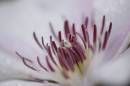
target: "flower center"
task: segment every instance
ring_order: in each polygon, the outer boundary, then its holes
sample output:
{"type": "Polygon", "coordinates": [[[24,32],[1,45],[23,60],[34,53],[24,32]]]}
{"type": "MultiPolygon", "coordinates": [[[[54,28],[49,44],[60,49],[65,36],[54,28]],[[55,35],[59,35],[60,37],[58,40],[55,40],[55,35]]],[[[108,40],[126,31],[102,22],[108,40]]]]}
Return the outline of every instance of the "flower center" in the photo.
{"type": "MultiPolygon", "coordinates": [[[[88,18],[86,18],[84,24],[81,25],[81,29],[82,33],[77,32],[75,28],[75,24],[74,23],[71,27],[68,22],[67,19],[64,23],[64,27],[65,39],[63,39],[61,32],[61,31],[58,32],[58,36],[55,35],[55,32],[52,33],[54,33],[54,37],[58,42],[57,44],[52,38],[52,36],[50,36],[50,44],[45,44],[43,38],[42,36],[41,38],[42,43],[39,41],[34,31],[33,35],[34,39],[37,44],[41,49],[45,49],[47,53],[46,57],[45,58],[47,65],[47,67],[44,66],[41,62],[39,57],[37,57],[37,62],[41,68],[45,70],[46,72],[50,72],[49,71],[54,73],[58,71],[63,78],[67,81],[67,85],[71,85],[75,83],[79,83],[79,81],[81,81],[80,84],[81,85],[83,77],[85,73],[86,69],[90,62],[93,58],[93,56],[96,52],[100,52],[100,51],[105,49],[107,45],[108,41],[111,31],[112,27],[112,23],[110,23],[108,31],[104,31],[105,23],[105,16],[103,16],[102,25],[100,32],[98,33],[96,25],[94,24],[92,31],[92,33],[87,29],[88,23],[88,18]],[[91,42],[90,35],[92,35],[92,40],[91,42]],[[76,81],[78,82],[75,82],[76,81]]],[[[38,69],[31,65],[29,64],[33,64],[33,61],[22,56],[17,52],[16,53],[22,60],[25,65],[31,69],[35,71],[38,71],[38,69]]],[[[51,29],[53,29],[52,27],[50,23],[50,25],[51,29]]]]}

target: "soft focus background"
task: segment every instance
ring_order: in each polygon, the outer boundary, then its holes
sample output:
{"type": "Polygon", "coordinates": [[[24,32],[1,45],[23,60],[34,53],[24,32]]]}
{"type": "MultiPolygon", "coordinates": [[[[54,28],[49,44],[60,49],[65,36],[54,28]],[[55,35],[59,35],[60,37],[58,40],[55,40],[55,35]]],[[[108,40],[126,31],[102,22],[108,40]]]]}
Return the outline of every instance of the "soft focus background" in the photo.
{"type": "MultiPolygon", "coordinates": [[[[114,30],[113,33],[117,32],[119,28],[127,26],[129,22],[130,18],[130,0],[95,0],[93,1],[93,5],[91,4],[87,4],[85,0],[36,0],[0,0],[0,80],[4,79],[4,80],[8,79],[8,77],[15,71],[10,71],[11,68],[15,69],[15,66],[17,70],[17,63],[16,61],[8,60],[8,56],[12,58],[14,57],[13,56],[17,58],[14,52],[16,50],[20,51],[23,54],[30,57],[36,55],[36,54],[41,55],[41,51],[35,43],[33,39],[32,38],[32,32],[36,31],[36,34],[37,32],[40,37],[43,33],[46,40],[47,42],[48,40],[48,35],[51,34],[49,29],[48,22],[52,22],[54,26],[56,31],[62,28],[63,21],[64,19],[68,19],[72,22],[79,23],[81,23],[82,19],[83,18],[87,15],[91,18],[95,20],[92,20],[98,23],[104,13],[107,17],[109,23],[110,19],[112,21],[114,26],[113,25],[114,30]],[[90,16],[90,12],[92,7],[93,7],[91,16],[90,16]]],[[[110,79],[111,74],[113,75],[118,74],[115,70],[117,71],[119,68],[119,71],[122,70],[121,74],[125,74],[121,76],[129,76],[127,72],[128,72],[129,69],[128,65],[124,64],[129,60],[125,58],[121,60],[115,64],[112,65],[115,65],[111,68],[110,66],[110,70],[114,69],[112,70],[115,72],[113,72],[106,74],[102,74],[104,78],[102,79],[110,80],[111,78],[110,79]],[[110,76],[105,76],[105,75],[109,75],[110,76]]],[[[0,81],[0,86],[43,86],[40,84],[30,82],[16,81],[6,81],[8,82],[0,81]]],[[[108,68],[109,70],[109,65],[108,68]]]]}

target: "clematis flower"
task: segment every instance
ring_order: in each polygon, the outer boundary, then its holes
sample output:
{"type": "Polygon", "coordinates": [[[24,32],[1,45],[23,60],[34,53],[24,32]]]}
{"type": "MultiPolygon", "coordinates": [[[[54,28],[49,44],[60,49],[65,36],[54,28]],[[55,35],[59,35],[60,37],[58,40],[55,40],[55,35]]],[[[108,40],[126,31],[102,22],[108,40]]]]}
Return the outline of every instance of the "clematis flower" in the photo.
{"type": "MultiPolygon", "coordinates": [[[[14,59],[11,58],[7,61],[10,65],[10,61],[13,60],[11,64],[17,64],[15,65],[11,65],[11,71],[15,69],[14,75],[13,73],[7,73],[7,75],[1,80],[9,80],[13,79],[26,81],[40,82],[42,85],[67,86],[93,86],[95,82],[96,84],[100,83],[103,79],[102,80],[98,79],[101,75],[105,73],[101,72],[101,74],[98,73],[101,68],[102,70],[102,67],[106,68],[106,64],[110,64],[115,63],[115,62],[119,56],[121,58],[125,57],[129,58],[129,27],[122,30],[115,35],[114,36],[111,34],[112,30],[112,23],[109,23],[108,27],[106,29],[105,24],[105,16],[104,16],[101,24],[99,24],[100,28],[98,28],[95,23],[92,27],[88,22],[88,19],[82,19],[86,21],[81,24],[81,27],[78,27],[79,29],[76,29],[75,25],[80,25],[80,23],[72,24],[67,20],[64,23],[64,31],[62,30],[58,31],[58,35],[55,31],[51,24],[50,23],[52,34],[54,34],[50,36],[49,43],[44,43],[44,39],[47,40],[47,35],[45,35],[43,40],[43,37],[38,37],[39,34],[33,33],[33,39],[28,39],[30,40],[33,47],[36,47],[36,53],[35,51],[30,55],[27,54],[28,50],[22,49],[22,51],[19,51],[18,46],[13,46],[7,45],[7,39],[5,43],[3,41],[5,37],[2,39],[1,46],[1,55],[4,55],[0,58],[4,59],[3,56],[8,57],[6,58],[14,56],[16,58],[14,59]],[[16,57],[14,51],[16,51],[17,57],[16,57]],[[40,56],[38,52],[43,53],[40,56]],[[35,40],[36,44],[31,40],[35,40]],[[16,67],[17,66],[17,72],[14,67],[16,67]],[[14,53],[13,55],[12,55],[12,51],[14,53]],[[80,29],[80,33],[78,30],[80,29]],[[119,39],[120,36],[120,41],[119,39]],[[5,45],[7,46],[2,46],[5,45]]],[[[17,41],[21,41],[16,43],[20,43],[21,42],[22,44],[21,48],[23,48],[24,44],[24,42],[19,39],[21,38],[17,38],[17,41]]],[[[125,77],[125,83],[129,79],[125,77]]],[[[6,65],[2,65],[3,67],[8,68],[6,65]]],[[[30,48],[29,45],[25,48],[27,49],[30,48]]],[[[24,35],[22,39],[26,39],[24,35]]],[[[108,84],[110,82],[103,82],[108,84]]],[[[28,31],[32,33],[34,31],[28,31]]],[[[117,81],[113,84],[118,83],[117,81]]],[[[33,49],[31,48],[30,52],[33,49]]],[[[2,72],[5,73],[5,71],[2,72]]],[[[31,35],[26,35],[29,36],[31,35]]],[[[7,38],[9,37],[8,35],[7,38]]],[[[29,40],[28,40],[24,40],[25,41],[29,40]]]]}
{"type": "MultiPolygon", "coordinates": [[[[39,56],[36,57],[35,60],[36,63],[32,60],[23,56],[17,52],[16,53],[20,58],[23,62],[25,66],[34,71],[41,73],[41,71],[44,71],[47,75],[48,73],[48,77],[43,77],[43,79],[40,79],[32,77],[32,80],[41,82],[45,82],[57,84],[61,86],[85,86],[89,85],[93,81],[89,80],[89,77],[91,77],[91,72],[96,72],[94,68],[98,67],[96,66],[101,66],[120,56],[121,55],[122,56],[128,49],[129,51],[129,29],[124,33],[120,34],[122,37],[113,47],[113,40],[109,42],[109,39],[111,35],[112,26],[111,22],[109,26],[107,31],[105,28],[105,16],[103,16],[101,27],[101,29],[97,29],[97,27],[94,23],[93,28],[89,29],[87,28],[88,24],[88,18],[86,18],[84,23],[81,26],[81,33],[77,32],[76,29],[75,24],[70,25],[67,19],[64,23],[64,36],[66,37],[63,37],[62,31],[58,31],[58,35],[57,36],[55,32],[53,32],[53,36],[50,36],[50,43],[44,43],[44,40],[42,36],[41,39],[41,44],[35,33],[34,31],[33,36],[33,37],[38,46],[43,50],[44,48],[47,54],[45,57],[46,62],[46,66],[42,64],[42,61],[41,61],[39,56]],[[38,68],[35,64],[39,66],[38,68]],[[55,41],[53,38],[54,35],[55,41]]],[[[52,25],[50,29],[53,29],[52,25]]]]}

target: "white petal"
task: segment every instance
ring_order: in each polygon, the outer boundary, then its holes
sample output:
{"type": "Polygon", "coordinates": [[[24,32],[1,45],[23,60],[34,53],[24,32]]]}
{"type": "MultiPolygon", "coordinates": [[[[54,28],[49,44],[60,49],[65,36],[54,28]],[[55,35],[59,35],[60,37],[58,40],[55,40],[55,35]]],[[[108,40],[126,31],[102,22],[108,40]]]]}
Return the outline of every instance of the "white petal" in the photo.
{"type": "Polygon", "coordinates": [[[120,46],[119,50],[117,50],[117,52],[115,56],[113,57],[118,57],[120,54],[125,53],[125,50],[126,52],[128,48],[129,50],[130,40],[130,31],[129,33],[130,29],[128,32],[129,32],[127,35],[124,39],[124,40],[120,46]]]}
{"type": "Polygon", "coordinates": [[[115,84],[119,85],[128,84],[130,77],[130,66],[129,68],[130,62],[129,64],[130,58],[130,53],[129,55],[130,49],[129,49],[121,55],[116,58],[120,58],[119,59],[113,60],[110,62],[103,65],[99,67],[98,65],[98,67],[94,69],[93,73],[93,77],[92,75],[94,82],[102,83],[111,84],[115,84]]]}

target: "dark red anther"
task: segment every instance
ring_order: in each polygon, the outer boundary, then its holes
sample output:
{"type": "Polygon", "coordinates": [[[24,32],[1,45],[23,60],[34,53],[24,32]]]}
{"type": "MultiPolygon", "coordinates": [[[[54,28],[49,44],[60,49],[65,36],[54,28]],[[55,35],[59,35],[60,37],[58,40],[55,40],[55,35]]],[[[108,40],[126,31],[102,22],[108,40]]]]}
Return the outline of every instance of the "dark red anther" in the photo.
{"type": "Polygon", "coordinates": [[[112,29],[112,22],[110,22],[108,33],[108,37],[109,37],[112,29]]]}
{"type": "Polygon", "coordinates": [[[108,40],[109,39],[112,28],[112,23],[111,21],[109,27],[108,31],[106,31],[103,44],[103,49],[105,49],[107,44],[108,40]]]}
{"type": "Polygon", "coordinates": [[[71,44],[76,41],[76,40],[75,36],[70,34],[68,40],[69,38],[69,41],[71,44]]]}
{"type": "Polygon", "coordinates": [[[52,40],[53,42],[52,37],[52,36],[50,36],[50,44],[52,44],[52,40]]]}
{"type": "Polygon", "coordinates": [[[36,32],[33,32],[33,36],[35,41],[40,48],[43,49],[43,48],[38,39],[35,33],[36,32]]]}
{"type": "Polygon", "coordinates": [[[15,52],[18,57],[20,57],[20,59],[24,59],[23,58],[27,60],[28,62],[33,63],[31,60],[27,58],[22,56],[17,52],[15,52]]]}
{"type": "Polygon", "coordinates": [[[72,43],[76,42],[76,37],[74,36],[71,37],[71,41],[72,43]]]}
{"type": "Polygon", "coordinates": [[[86,44],[85,39],[81,36],[82,35],[77,32],[76,33],[77,35],[81,40],[84,45],[85,49],[86,48],[86,44]]]}
{"type": "Polygon", "coordinates": [[[72,32],[75,37],[76,35],[75,24],[73,24],[72,27],[72,32]]]}
{"type": "Polygon", "coordinates": [[[49,61],[48,57],[46,55],[46,60],[48,67],[51,71],[51,72],[55,72],[55,71],[50,62],[49,61]]]}
{"type": "Polygon", "coordinates": [[[88,17],[85,18],[85,24],[87,30],[88,24],[88,17]]]}
{"type": "Polygon", "coordinates": [[[29,59],[22,56],[17,52],[16,51],[16,55],[18,55],[21,59],[26,67],[27,67],[35,71],[39,71],[37,69],[27,63],[28,62],[32,64],[34,63],[29,59]]]}
{"type": "Polygon", "coordinates": [[[52,41],[52,36],[50,36],[50,44],[52,41]]]}
{"type": "MultiPolygon", "coordinates": [[[[75,65],[78,58],[77,59],[78,56],[72,48],[68,49],[68,50],[71,55],[71,58],[73,62],[72,61],[73,65],[75,65]]],[[[78,59],[78,61],[79,61],[79,60],[78,59]]]]}
{"type": "Polygon", "coordinates": [[[101,31],[100,34],[102,35],[104,31],[105,23],[105,16],[103,16],[102,23],[101,31]]]}
{"type": "Polygon", "coordinates": [[[58,35],[58,39],[60,43],[62,40],[61,30],[60,32],[59,30],[58,35]]]}
{"type": "Polygon", "coordinates": [[[66,20],[64,23],[64,30],[66,38],[68,38],[68,36],[70,33],[69,22],[66,20]]]}
{"type": "Polygon", "coordinates": [[[99,39],[99,46],[98,50],[100,51],[102,46],[101,39],[99,39]]]}
{"type": "Polygon", "coordinates": [[[55,42],[53,40],[52,44],[56,52],[57,52],[57,47],[55,42]]]}
{"type": "Polygon", "coordinates": [[[49,26],[52,33],[55,39],[57,39],[57,36],[53,27],[52,23],[49,23],[49,26]]]}
{"type": "Polygon", "coordinates": [[[83,37],[85,41],[86,43],[88,39],[87,40],[87,35],[85,26],[83,24],[81,27],[82,29],[83,37]]]}
{"type": "Polygon", "coordinates": [[[52,41],[51,44],[51,48],[53,53],[56,55],[57,49],[57,47],[54,41],[52,41]]]}
{"type": "Polygon", "coordinates": [[[103,43],[102,48],[103,49],[105,49],[107,44],[108,38],[108,32],[106,30],[103,43]]]}
{"type": "Polygon", "coordinates": [[[88,45],[90,45],[89,34],[87,30],[86,33],[87,41],[88,45]]]}
{"type": "MultiPolygon", "coordinates": [[[[74,67],[76,64],[79,69],[81,72],[81,69],[79,65],[80,63],[78,62],[82,62],[81,58],[77,55],[78,54],[74,52],[73,49],[70,49],[69,54],[70,52],[71,58],[73,62],[72,66],[74,67]]],[[[76,69],[71,70],[74,71],[76,69]]]]}
{"type": "Polygon", "coordinates": [[[69,67],[67,62],[65,58],[64,51],[60,48],[58,48],[58,58],[61,65],[61,66],[67,70],[69,70],[69,67]]]}
{"type": "Polygon", "coordinates": [[[70,48],[66,49],[66,51],[68,55],[68,57],[69,65],[72,71],[74,71],[74,67],[75,63],[73,54],[70,52],[72,52],[70,48]]]}
{"type": "Polygon", "coordinates": [[[26,66],[31,69],[35,71],[39,71],[37,69],[31,66],[27,63],[25,62],[27,61],[24,57],[22,60],[25,66],[26,66]]]}
{"type": "Polygon", "coordinates": [[[96,25],[94,25],[93,34],[93,43],[95,44],[97,40],[97,29],[96,25]]]}
{"type": "Polygon", "coordinates": [[[71,34],[69,34],[69,42],[71,42],[71,34]]]}
{"type": "MultiPolygon", "coordinates": [[[[62,60],[65,65],[67,70],[71,69],[70,68],[68,60],[66,58],[67,54],[66,56],[65,49],[61,48],[61,55],[62,57],[63,55],[62,60]]],[[[68,57],[67,56],[67,58],[68,58],[68,57]]]]}
{"type": "Polygon", "coordinates": [[[79,61],[83,62],[83,59],[85,59],[82,49],[77,45],[74,47],[72,47],[72,48],[75,53],[75,55],[76,55],[78,56],[74,58],[77,59],[79,61]]]}
{"type": "Polygon", "coordinates": [[[40,67],[46,71],[48,72],[47,68],[43,66],[41,62],[40,61],[39,57],[37,55],[37,61],[40,67]]]}
{"type": "Polygon", "coordinates": [[[71,71],[74,71],[74,69],[73,65],[74,67],[73,63],[72,58],[68,51],[69,48],[65,48],[67,49],[62,49],[64,54],[66,63],[67,63],[68,67],[71,71]]]}
{"type": "Polygon", "coordinates": [[[51,49],[49,45],[47,45],[47,51],[50,58],[52,62],[56,65],[57,65],[56,61],[55,61],[53,56],[52,53],[51,49]]]}
{"type": "Polygon", "coordinates": [[[52,36],[50,36],[50,40],[51,48],[54,54],[55,54],[55,50],[53,46],[53,43],[52,36]]]}
{"type": "Polygon", "coordinates": [[[81,57],[79,57],[80,55],[76,52],[74,51],[76,50],[73,50],[71,51],[74,62],[74,64],[77,64],[77,62],[82,62],[83,61],[81,57]]]}
{"type": "Polygon", "coordinates": [[[44,42],[43,36],[41,37],[42,43],[42,44],[45,50],[47,50],[47,48],[44,42]]]}

